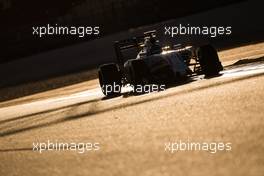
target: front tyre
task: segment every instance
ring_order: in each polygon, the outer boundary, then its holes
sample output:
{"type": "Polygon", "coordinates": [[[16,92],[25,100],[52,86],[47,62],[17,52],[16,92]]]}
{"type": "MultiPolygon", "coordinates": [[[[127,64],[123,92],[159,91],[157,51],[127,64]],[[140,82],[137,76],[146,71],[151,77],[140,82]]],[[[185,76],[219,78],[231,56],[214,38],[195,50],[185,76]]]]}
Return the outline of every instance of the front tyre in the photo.
{"type": "Polygon", "coordinates": [[[144,60],[142,59],[135,59],[137,60],[133,60],[129,61],[129,82],[133,87],[134,91],[133,92],[137,94],[142,94],[150,92],[149,87],[151,79],[150,78],[150,73],[146,64],[144,60]]]}
{"type": "Polygon", "coordinates": [[[110,64],[106,64],[99,67],[98,74],[100,86],[102,91],[105,96],[109,97],[113,96],[117,96],[121,95],[121,86],[122,88],[121,79],[121,73],[117,64],[111,63],[110,64]]]}
{"type": "Polygon", "coordinates": [[[147,66],[143,59],[138,59],[136,60],[132,60],[130,63],[130,83],[133,85],[144,85],[149,83],[149,78],[150,74],[147,66]]]}

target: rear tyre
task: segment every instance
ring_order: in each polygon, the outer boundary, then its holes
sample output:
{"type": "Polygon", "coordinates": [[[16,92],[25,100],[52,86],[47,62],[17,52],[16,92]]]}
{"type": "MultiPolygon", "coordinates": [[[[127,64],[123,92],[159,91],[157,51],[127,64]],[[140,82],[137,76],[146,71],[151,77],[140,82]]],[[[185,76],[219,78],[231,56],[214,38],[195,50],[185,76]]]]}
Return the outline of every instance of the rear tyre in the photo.
{"type": "Polygon", "coordinates": [[[103,94],[108,97],[113,96],[117,96],[121,95],[121,86],[122,88],[121,79],[121,73],[117,64],[112,63],[110,64],[106,64],[99,67],[98,73],[99,81],[103,94]]]}
{"type": "Polygon", "coordinates": [[[220,61],[216,50],[213,46],[209,45],[203,45],[205,46],[201,46],[198,51],[198,56],[200,64],[202,71],[203,74],[205,74],[205,76],[214,76],[219,75],[219,72],[223,70],[223,67],[220,61]]]}

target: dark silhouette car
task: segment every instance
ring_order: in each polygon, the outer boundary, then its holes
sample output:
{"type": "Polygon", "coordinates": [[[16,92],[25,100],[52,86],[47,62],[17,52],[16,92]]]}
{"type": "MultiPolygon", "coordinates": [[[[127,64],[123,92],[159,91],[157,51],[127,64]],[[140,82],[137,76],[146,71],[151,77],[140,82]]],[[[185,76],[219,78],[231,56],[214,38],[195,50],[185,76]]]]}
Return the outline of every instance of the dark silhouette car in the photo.
{"type": "Polygon", "coordinates": [[[135,90],[138,86],[151,85],[165,85],[178,82],[189,78],[196,75],[215,76],[220,74],[218,73],[224,69],[219,59],[216,49],[212,45],[194,46],[183,46],[179,45],[170,47],[168,46],[159,46],[159,45],[156,39],[156,31],[150,31],[141,36],[115,42],[114,46],[117,58],[117,63],[110,63],[101,65],[98,70],[99,80],[102,91],[106,97],[121,95],[121,88],[126,85],[131,85],[135,90]]]}

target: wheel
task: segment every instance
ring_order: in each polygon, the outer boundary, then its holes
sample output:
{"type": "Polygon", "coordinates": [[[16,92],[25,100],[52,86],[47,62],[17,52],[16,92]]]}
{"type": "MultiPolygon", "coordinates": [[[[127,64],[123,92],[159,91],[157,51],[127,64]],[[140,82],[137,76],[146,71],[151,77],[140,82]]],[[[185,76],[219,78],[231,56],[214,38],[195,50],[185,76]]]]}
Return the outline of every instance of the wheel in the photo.
{"type": "Polygon", "coordinates": [[[130,82],[131,84],[136,86],[137,85],[141,85],[148,84],[150,80],[149,79],[149,72],[145,62],[143,61],[145,60],[138,59],[136,60],[131,60],[130,63],[130,82]]]}
{"type": "Polygon", "coordinates": [[[99,81],[103,94],[107,96],[117,96],[121,94],[121,86],[122,88],[121,79],[121,73],[118,66],[116,64],[112,63],[110,64],[106,64],[99,67],[98,73],[99,81]]]}
{"type": "Polygon", "coordinates": [[[220,61],[216,50],[213,46],[209,45],[203,45],[205,46],[201,46],[198,51],[198,57],[200,64],[202,72],[206,76],[215,76],[219,74],[219,72],[223,70],[223,67],[220,61]]]}
{"type": "Polygon", "coordinates": [[[131,60],[129,64],[130,65],[129,70],[130,83],[133,87],[134,91],[134,93],[141,94],[142,94],[146,93],[150,91],[146,85],[149,85],[151,80],[150,79],[150,74],[147,66],[143,59],[138,59],[136,60],[131,60]]]}

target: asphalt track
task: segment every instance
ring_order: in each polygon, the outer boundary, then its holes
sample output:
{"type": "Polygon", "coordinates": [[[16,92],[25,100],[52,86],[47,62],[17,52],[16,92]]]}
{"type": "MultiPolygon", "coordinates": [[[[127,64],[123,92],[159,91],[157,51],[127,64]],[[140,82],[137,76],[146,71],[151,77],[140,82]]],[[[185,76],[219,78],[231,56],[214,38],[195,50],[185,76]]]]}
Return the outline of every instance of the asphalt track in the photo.
{"type": "MultiPolygon", "coordinates": [[[[264,124],[263,120],[264,96],[264,62],[255,62],[225,68],[220,76],[208,79],[201,76],[196,77],[189,83],[170,88],[165,91],[137,96],[133,95],[126,95],[111,99],[104,99],[96,81],[89,89],[85,90],[85,83],[75,86],[34,95],[0,104],[0,175],[132,175],[248,175],[263,175],[264,171],[264,124]],[[164,143],[180,141],[216,142],[232,142],[232,151],[219,151],[215,154],[205,151],[179,151],[172,154],[165,151],[164,143]],[[41,153],[33,151],[33,142],[47,142],[48,140],[69,143],[74,142],[79,143],[86,142],[100,143],[100,150],[87,152],[81,154],[75,151],[45,151],[41,153]]],[[[233,62],[240,59],[241,53],[234,53],[234,58],[223,60],[233,62]]],[[[255,52],[246,54],[251,57],[259,57],[260,53],[255,52]]]]}

